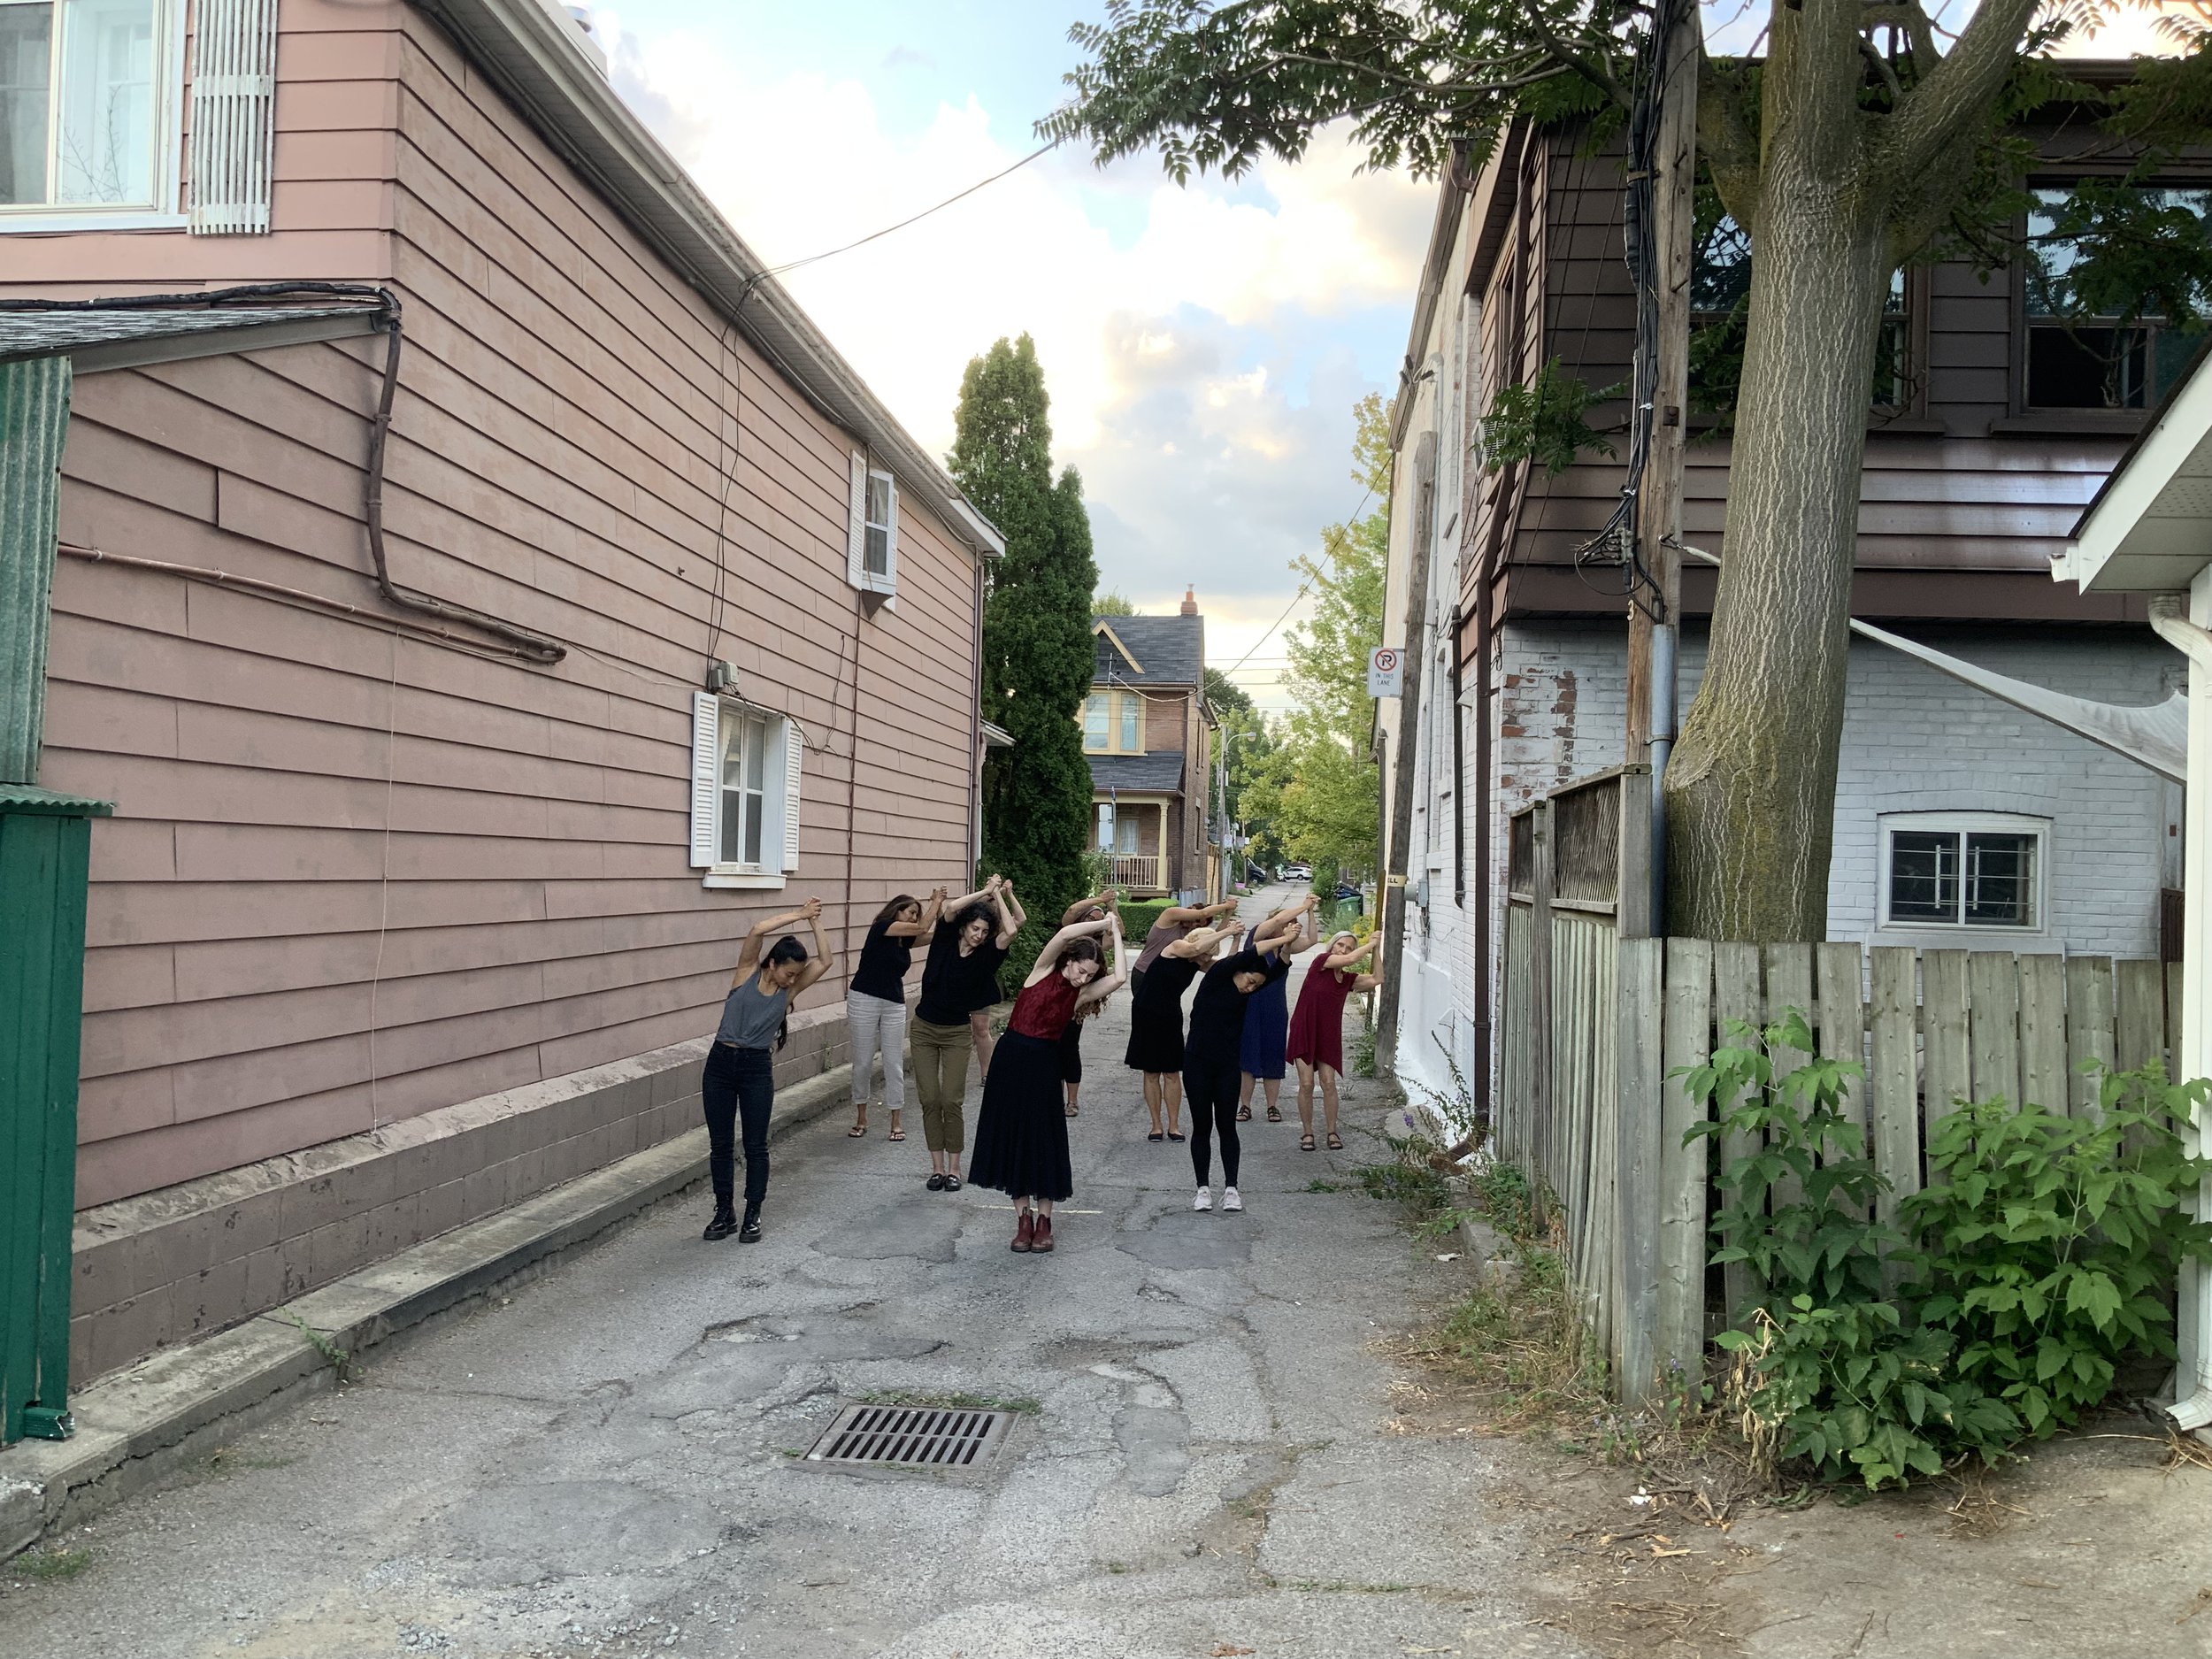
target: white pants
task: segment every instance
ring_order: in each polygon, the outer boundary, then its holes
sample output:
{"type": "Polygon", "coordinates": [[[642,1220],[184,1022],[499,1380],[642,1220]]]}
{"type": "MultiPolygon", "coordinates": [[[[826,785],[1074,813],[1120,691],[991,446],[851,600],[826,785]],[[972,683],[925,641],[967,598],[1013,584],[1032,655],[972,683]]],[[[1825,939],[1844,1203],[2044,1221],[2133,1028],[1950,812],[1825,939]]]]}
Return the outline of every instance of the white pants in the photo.
{"type": "Polygon", "coordinates": [[[903,1001],[894,1002],[849,990],[847,1006],[852,1060],[852,1102],[856,1106],[864,1103],[871,1095],[872,1066],[879,1052],[883,1059],[883,1102],[890,1111],[902,1111],[904,1087],[904,1037],[909,1010],[903,1001]]]}

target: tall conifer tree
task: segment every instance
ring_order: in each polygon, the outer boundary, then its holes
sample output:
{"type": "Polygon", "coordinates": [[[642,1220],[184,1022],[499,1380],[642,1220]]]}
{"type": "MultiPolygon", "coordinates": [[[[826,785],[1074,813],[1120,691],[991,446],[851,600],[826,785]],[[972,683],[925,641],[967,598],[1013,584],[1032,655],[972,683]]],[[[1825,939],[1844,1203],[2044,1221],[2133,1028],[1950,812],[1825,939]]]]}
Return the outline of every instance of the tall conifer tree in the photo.
{"type": "Polygon", "coordinates": [[[984,869],[1010,878],[1032,918],[1031,937],[1017,947],[1017,963],[1034,951],[1064,906],[1081,895],[1092,788],[1078,717],[1094,676],[1090,609],[1096,572],[1079,478],[1071,467],[1052,480],[1048,396],[1033,342],[1026,334],[1011,342],[1003,338],[969,364],[964,375],[949,470],[971,500],[1002,533],[1008,550],[991,570],[982,642],[984,715],[1013,735],[1012,748],[990,751],[984,772],[984,869]]]}

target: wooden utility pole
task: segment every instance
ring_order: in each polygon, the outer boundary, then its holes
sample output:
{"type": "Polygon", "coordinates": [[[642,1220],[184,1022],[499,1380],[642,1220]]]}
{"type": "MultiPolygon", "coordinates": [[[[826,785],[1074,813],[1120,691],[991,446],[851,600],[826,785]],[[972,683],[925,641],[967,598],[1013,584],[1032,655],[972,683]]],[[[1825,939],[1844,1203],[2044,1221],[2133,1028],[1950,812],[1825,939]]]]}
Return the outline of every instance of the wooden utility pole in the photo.
{"type": "Polygon", "coordinates": [[[1650,931],[1664,934],[1665,815],[1661,784],[1677,727],[1675,677],[1680,601],[1679,539],[1686,428],[1687,358],[1694,212],[1695,115],[1701,45],[1698,9],[1693,0],[1678,0],[1663,49],[1661,104],[1653,155],[1651,233],[1655,242],[1658,311],[1651,437],[1639,492],[1637,554],[1654,587],[1639,588],[1629,607],[1626,762],[1647,762],[1651,767],[1654,892],[1650,931]]]}

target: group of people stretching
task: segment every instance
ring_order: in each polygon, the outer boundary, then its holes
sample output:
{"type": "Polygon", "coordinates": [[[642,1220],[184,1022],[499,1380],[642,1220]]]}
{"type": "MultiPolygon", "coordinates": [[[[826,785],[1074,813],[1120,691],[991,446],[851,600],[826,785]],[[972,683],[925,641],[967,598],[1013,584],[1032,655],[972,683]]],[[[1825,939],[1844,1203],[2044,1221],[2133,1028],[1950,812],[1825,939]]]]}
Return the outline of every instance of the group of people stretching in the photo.
{"type": "MultiPolygon", "coordinates": [[[[1285,985],[1293,958],[1317,943],[1311,895],[1268,917],[1244,943],[1234,902],[1166,910],[1131,964],[1116,895],[1110,890],[1070,905],[1017,994],[1003,1037],[993,1041],[987,1012],[999,1001],[998,971],[1026,917],[1010,883],[995,875],[976,893],[893,897],[870,925],[848,992],[856,1137],[864,1136],[874,1061],[881,1054],[889,1140],[904,1141],[905,981],[917,946],[926,952],[910,1044],[931,1164],[930,1191],[959,1191],[965,1179],[1007,1194],[1016,1207],[1015,1252],[1051,1252],[1053,1206],[1073,1193],[1066,1121],[1079,1113],[1081,1025],[1125,983],[1135,987],[1125,1064],[1143,1073],[1153,1141],[1182,1141],[1181,1105],[1191,1104],[1197,1210],[1212,1210],[1211,1141],[1221,1141],[1224,1211],[1240,1211],[1238,1122],[1249,1120],[1255,1084],[1263,1085],[1269,1120],[1281,1121],[1277,1095],[1288,1063],[1299,1066],[1302,1150],[1315,1150],[1311,1107],[1317,1080],[1325,1099],[1327,1145],[1340,1149],[1337,1122],[1343,1002],[1355,990],[1373,987],[1372,946],[1340,932],[1303,987],[1294,1020],[1287,1016],[1285,985]],[[964,1101],[970,1053],[980,1059],[985,1080],[972,1152],[967,1151],[964,1101]],[[1186,1033],[1182,998],[1198,979],[1186,1033]]],[[[768,1178],[766,1141],[773,1093],[772,1054],[786,1041],[791,999],[837,967],[815,900],[757,924],[745,940],[702,1079],[715,1210],[703,1237],[757,1241],[768,1178]],[[734,1163],[741,1143],[747,1169],[743,1214],[735,1208],[734,1163]],[[785,931],[803,921],[812,930],[813,951],[785,931]]]]}

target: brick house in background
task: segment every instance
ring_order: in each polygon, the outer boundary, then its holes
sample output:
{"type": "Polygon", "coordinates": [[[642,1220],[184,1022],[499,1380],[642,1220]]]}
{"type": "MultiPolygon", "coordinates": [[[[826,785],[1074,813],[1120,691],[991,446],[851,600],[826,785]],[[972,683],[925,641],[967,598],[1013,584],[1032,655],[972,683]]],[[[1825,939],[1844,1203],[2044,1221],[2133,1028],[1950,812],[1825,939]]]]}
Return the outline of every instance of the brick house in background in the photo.
{"type": "MultiPolygon", "coordinates": [[[[1620,491],[1621,462],[1587,452],[1558,476],[1482,465],[1480,419],[1499,388],[1529,381],[1549,358],[1594,388],[1629,379],[1634,298],[1623,257],[1619,155],[1586,153],[1579,131],[1513,129],[1477,177],[1460,170],[1443,185],[1394,413],[1395,481],[1385,641],[1406,647],[1408,694],[1420,698],[1417,743],[1401,754],[1398,700],[1378,708],[1384,768],[1415,767],[1398,1059],[1415,1076],[1445,1087],[1442,1047],[1470,1077],[1495,1059],[1479,1055],[1477,1007],[1494,1007],[1509,814],[1530,800],[1624,759],[1626,602],[1617,565],[1577,564],[1620,491]],[[1410,593],[1416,541],[1426,540],[1428,583],[1410,593]],[[1478,944],[1478,907],[1488,907],[1488,949],[1478,944]]],[[[1958,262],[1901,275],[1892,304],[1884,386],[1870,412],[1853,615],[1985,668],[2061,692],[2124,705],[2162,703],[2177,686],[2177,660],[2151,635],[2139,598],[2083,595],[2051,583],[2051,558],[2175,371],[2173,342],[2147,329],[2111,396],[2063,332],[2039,317],[2020,272],[1998,272],[1986,285],[1958,262]]],[[[1852,641],[1830,886],[1828,937],[1873,943],[2152,956],[2160,952],[2162,891],[2179,887],[2180,790],[2139,765],[1863,637],[1852,641]]],[[[1709,434],[1688,447],[1684,539],[1722,556],[1729,442],[1709,434]]],[[[1701,248],[1694,302],[1710,321],[1747,282],[1747,244],[1724,227],[1701,248]]],[[[1715,571],[1685,558],[1680,700],[1686,711],[1701,673],[1715,571]]],[[[2125,166],[2108,157],[2069,164],[2060,110],[2037,133],[2051,158],[2039,188],[2125,166]]],[[[2174,182],[2208,203],[2202,179],[2174,182]]]]}
{"type": "MultiPolygon", "coordinates": [[[[111,0],[99,26],[140,55],[79,62],[59,27],[17,55],[55,88],[57,131],[102,139],[9,155],[0,231],[6,296],[189,296],[145,310],[0,313],[0,358],[72,358],[45,694],[43,786],[116,804],[93,832],[82,1036],[73,1351],[80,1379],[257,1310],[695,1125],[697,1068],[743,933],[761,915],[818,894],[848,964],[887,895],[969,879],[978,836],[977,639],[984,565],[1002,543],[611,89],[598,48],[564,8],[531,0],[111,0]],[[150,77],[93,86],[102,64],[148,62],[150,77]]],[[[787,1080],[843,1059],[842,978],[804,998],[779,1071],[787,1080]]]]}
{"type": "Polygon", "coordinates": [[[1212,899],[1221,893],[1218,850],[1211,842],[1214,741],[1218,724],[1203,694],[1204,632],[1194,591],[1187,591],[1178,615],[1094,617],[1094,684],[1080,715],[1094,793],[1089,849],[1110,854],[1110,881],[1137,895],[1212,899]]]}

